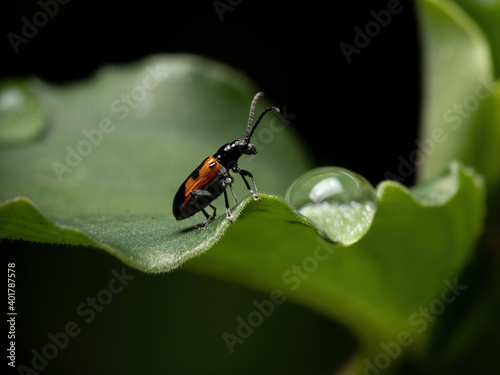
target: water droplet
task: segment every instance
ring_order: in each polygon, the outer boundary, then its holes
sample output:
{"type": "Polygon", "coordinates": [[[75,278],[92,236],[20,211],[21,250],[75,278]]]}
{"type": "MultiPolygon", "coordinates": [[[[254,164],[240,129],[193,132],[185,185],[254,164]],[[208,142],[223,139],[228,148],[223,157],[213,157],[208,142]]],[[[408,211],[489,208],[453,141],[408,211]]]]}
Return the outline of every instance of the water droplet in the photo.
{"type": "Polygon", "coordinates": [[[339,167],[322,167],[310,171],[300,177],[291,185],[286,194],[286,200],[297,210],[317,225],[330,240],[347,245],[358,241],[368,230],[373,220],[377,207],[375,189],[365,178],[349,170],[339,167]]]}
{"type": "Polygon", "coordinates": [[[43,131],[45,124],[41,101],[39,95],[35,90],[31,81],[13,80],[8,80],[0,83],[0,144],[14,144],[23,143],[35,139],[43,131]]]}

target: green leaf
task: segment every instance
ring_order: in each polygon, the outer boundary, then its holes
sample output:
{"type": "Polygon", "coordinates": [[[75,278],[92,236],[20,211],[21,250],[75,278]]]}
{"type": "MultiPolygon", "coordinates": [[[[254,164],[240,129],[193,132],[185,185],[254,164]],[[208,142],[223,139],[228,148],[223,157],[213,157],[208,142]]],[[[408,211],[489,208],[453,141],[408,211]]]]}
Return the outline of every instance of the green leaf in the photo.
{"type": "Polygon", "coordinates": [[[485,177],[492,200],[500,201],[500,123],[499,119],[500,97],[500,87],[494,76],[493,67],[500,60],[497,56],[500,50],[500,1],[474,2],[466,0],[457,1],[464,9],[452,2],[443,0],[424,0],[419,2],[419,21],[422,38],[423,70],[423,125],[421,137],[421,152],[426,158],[419,171],[419,178],[423,180],[437,174],[452,160],[459,160],[474,168],[485,177]]]}
{"type": "Polygon", "coordinates": [[[500,22],[499,24],[500,16],[500,0],[485,0],[481,1],[473,0],[455,0],[455,2],[461,6],[477,23],[483,31],[489,43],[493,58],[494,70],[496,74],[496,78],[498,78],[500,73],[500,22]]]}
{"type": "Polygon", "coordinates": [[[469,134],[468,142],[460,159],[468,165],[473,166],[477,172],[483,176],[488,186],[488,195],[492,204],[491,208],[499,207],[500,199],[500,87],[497,82],[494,89],[488,98],[486,98],[479,109],[472,125],[474,130],[469,134]]]}
{"type": "Polygon", "coordinates": [[[421,181],[438,173],[443,166],[453,159],[459,160],[471,167],[484,178],[488,197],[487,211],[488,218],[485,223],[485,230],[474,262],[461,278],[471,289],[484,291],[466,297],[446,310],[434,323],[438,327],[428,348],[429,357],[442,368],[461,357],[470,348],[477,347],[478,339],[486,332],[490,332],[499,308],[491,301],[491,291],[495,282],[491,265],[498,264],[496,258],[498,247],[495,243],[500,197],[500,94],[498,78],[500,45],[499,31],[500,19],[500,3],[496,0],[480,1],[458,0],[454,2],[444,0],[440,1],[419,1],[418,12],[422,44],[424,83],[423,101],[424,109],[422,136],[420,142],[426,146],[421,148],[429,155],[418,174],[421,181]]]}
{"type": "Polygon", "coordinates": [[[422,126],[420,138],[421,149],[420,154],[425,158],[420,163],[419,180],[424,181],[437,175],[453,160],[462,160],[465,150],[468,146],[470,135],[478,130],[474,126],[477,110],[491,95],[495,88],[490,47],[482,31],[472,19],[457,5],[451,1],[423,0],[418,3],[418,14],[421,38],[423,85],[423,101],[422,126]]]}

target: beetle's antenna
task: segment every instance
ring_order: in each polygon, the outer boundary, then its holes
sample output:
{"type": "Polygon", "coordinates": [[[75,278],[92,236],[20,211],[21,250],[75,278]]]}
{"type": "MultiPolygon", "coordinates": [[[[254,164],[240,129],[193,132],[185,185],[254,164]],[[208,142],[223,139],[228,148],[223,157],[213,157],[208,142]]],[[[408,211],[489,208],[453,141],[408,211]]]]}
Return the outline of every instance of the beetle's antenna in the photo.
{"type": "Polygon", "coordinates": [[[248,143],[258,125],[266,113],[272,110],[279,113],[281,111],[276,107],[269,107],[262,112],[250,133],[245,140],[246,140],[248,143]]]}
{"type": "Polygon", "coordinates": [[[251,104],[250,109],[247,128],[246,137],[245,139],[247,140],[250,138],[249,136],[253,119],[255,109],[257,102],[260,97],[264,95],[264,93],[262,92],[258,92],[254,97],[251,104]]]}
{"type": "Polygon", "coordinates": [[[262,92],[258,92],[254,97],[254,98],[251,104],[249,117],[248,122],[247,131],[245,139],[245,142],[249,142],[255,130],[262,119],[266,113],[272,110],[279,113],[281,111],[276,107],[270,107],[264,110],[259,117],[256,122],[252,129],[252,126],[253,118],[256,105],[259,98],[264,95],[262,92]]]}

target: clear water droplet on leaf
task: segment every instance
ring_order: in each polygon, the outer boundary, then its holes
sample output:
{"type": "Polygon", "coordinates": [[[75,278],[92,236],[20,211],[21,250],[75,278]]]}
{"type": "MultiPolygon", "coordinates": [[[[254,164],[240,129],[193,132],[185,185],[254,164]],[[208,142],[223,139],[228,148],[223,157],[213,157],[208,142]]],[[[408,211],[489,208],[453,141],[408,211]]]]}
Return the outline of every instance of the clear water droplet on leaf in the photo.
{"type": "Polygon", "coordinates": [[[43,112],[41,100],[38,94],[30,82],[21,80],[8,80],[0,83],[0,144],[10,144],[8,145],[23,143],[36,139],[42,132],[46,124],[43,112]]]}
{"type": "Polygon", "coordinates": [[[310,171],[297,179],[289,188],[286,194],[286,199],[290,205],[312,221],[332,241],[348,245],[358,241],[369,229],[376,211],[377,201],[374,187],[363,177],[356,173],[341,167],[322,167],[310,171]]]}

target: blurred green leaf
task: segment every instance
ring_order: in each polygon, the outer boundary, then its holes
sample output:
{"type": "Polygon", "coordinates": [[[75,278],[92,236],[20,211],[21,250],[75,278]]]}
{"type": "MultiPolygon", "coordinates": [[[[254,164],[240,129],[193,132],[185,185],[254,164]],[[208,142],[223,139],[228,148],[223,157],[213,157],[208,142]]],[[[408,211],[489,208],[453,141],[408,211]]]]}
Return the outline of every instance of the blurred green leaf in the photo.
{"type": "Polygon", "coordinates": [[[473,18],[483,31],[490,45],[491,52],[493,59],[493,64],[496,78],[498,78],[500,73],[500,0],[453,0],[458,4],[467,12],[469,16],[473,18]]]}
{"type": "Polygon", "coordinates": [[[424,181],[437,175],[453,160],[462,158],[469,141],[470,133],[476,131],[473,125],[478,109],[495,89],[490,48],[480,28],[458,5],[450,1],[423,0],[418,2],[418,14],[421,40],[423,89],[422,102],[423,111],[421,119],[422,125],[420,137],[421,153],[424,158],[419,167],[419,180],[424,181]]]}
{"type": "Polygon", "coordinates": [[[493,92],[484,101],[480,107],[472,125],[473,129],[469,135],[468,142],[461,158],[464,163],[474,167],[476,171],[484,177],[488,187],[488,194],[491,204],[490,209],[494,209],[499,207],[500,199],[500,87],[497,83],[493,92]]]}
{"type": "Polygon", "coordinates": [[[423,101],[424,109],[422,139],[429,149],[435,148],[428,156],[419,172],[419,179],[424,180],[435,174],[452,159],[457,159],[470,166],[484,178],[488,196],[487,215],[483,237],[478,247],[476,259],[461,278],[475,292],[446,311],[436,322],[437,330],[428,349],[428,358],[437,369],[449,366],[468,350],[478,346],[478,341],[491,331],[498,314],[498,302],[494,298],[497,282],[499,245],[497,233],[500,202],[500,87],[497,79],[500,65],[500,2],[496,0],[474,1],[465,0],[447,1],[433,1],[423,0],[418,3],[418,11],[423,59],[423,101]],[[431,136],[441,131],[441,141],[437,142],[431,136]]]}

